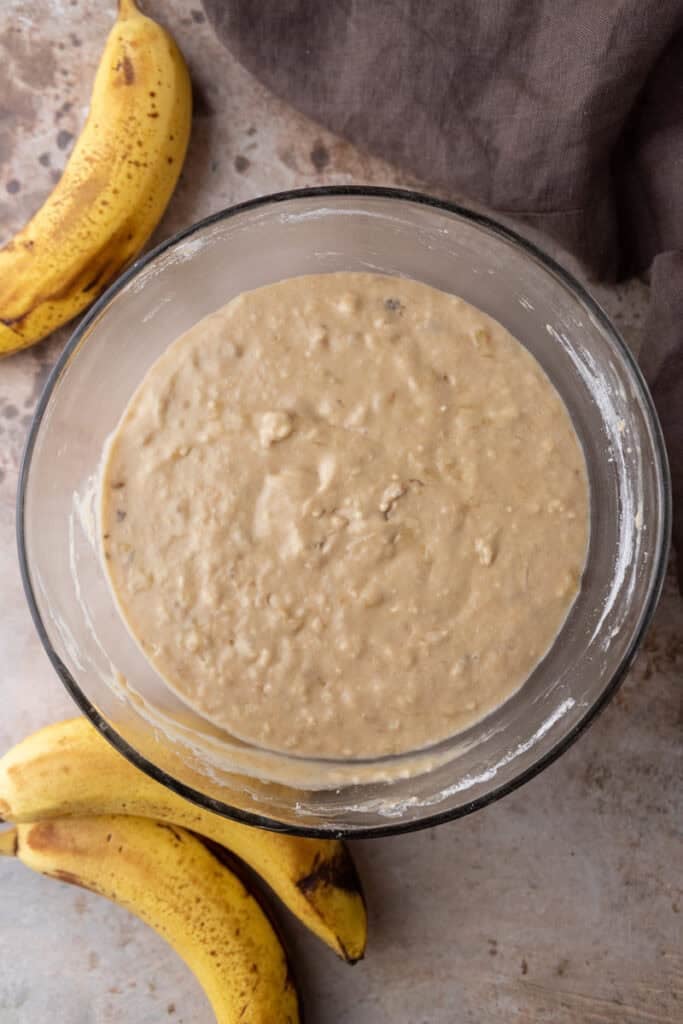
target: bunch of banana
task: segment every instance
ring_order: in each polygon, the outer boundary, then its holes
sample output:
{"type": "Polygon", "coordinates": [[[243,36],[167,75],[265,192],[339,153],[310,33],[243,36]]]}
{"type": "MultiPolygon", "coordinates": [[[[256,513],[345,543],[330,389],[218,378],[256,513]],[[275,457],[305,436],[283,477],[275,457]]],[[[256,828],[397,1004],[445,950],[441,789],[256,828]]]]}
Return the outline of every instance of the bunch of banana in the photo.
{"type": "Polygon", "coordinates": [[[253,869],[308,928],[351,964],[364,955],[367,931],[366,911],[359,880],[347,848],[338,840],[306,839],[257,829],[223,818],[180,797],[138,770],[111,747],[84,717],[45,727],[16,745],[0,759],[0,819],[13,823],[17,828],[0,834],[0,852],[15,854],[28,866],[66,881],[77,882],[122,903],[162,933],[193,969],[202,982],[221,1022],[243,1019],[273,1023],[298,1020],[295,994],[283,981],[284,953],[254,899],[202,843],[203,838],[229,850],[253,869]],[[243,983],[243,964],[257,964],[256,976],[243,983]],[[221,998],[229,965],[237,964],[235,978],[221,998]],[[240,992],[255,1000],[241,1019],[240,992]],[[217,955],[206,959],[206,942],[217,955]],[[205,910],[192,908],[196,896],[205,910]],[[211,924],[200,928],[209,911],[211,924]],[[245,924],[233,927],[241,914],[245,924]],[[219,921],[225,920],[225,932],[219,931],[219,921]]]}
{"type": "Polygon", "coordinates": [[[219,1024],[248,1021],[252,1024],[295,1024],[300,1020],[298,999],[284,950],[264,911],[235,875],[216,858],[197,837],[184,830],[137,817],[107,816],[86,818],[68,818],[22,825],[0,834],[0,854],[16,855],[26,866],[45,875],[76,884],[100,894],[126,907],[162,935],[190,967],[205,991],[219,1024]]]}
{"type": "Polygon", "coordinates": [[[88,119],[57,186],[29,223],[0,250],[0,357],[31,345],[82,311],[140,250],[161,217],[175,187],[184,160],[191,125],[191,85],[185,62],[173,39],[159,24],[141,14],[133,0],[119,0],[118,18],[108,38],[95,79],[88,119]]]}

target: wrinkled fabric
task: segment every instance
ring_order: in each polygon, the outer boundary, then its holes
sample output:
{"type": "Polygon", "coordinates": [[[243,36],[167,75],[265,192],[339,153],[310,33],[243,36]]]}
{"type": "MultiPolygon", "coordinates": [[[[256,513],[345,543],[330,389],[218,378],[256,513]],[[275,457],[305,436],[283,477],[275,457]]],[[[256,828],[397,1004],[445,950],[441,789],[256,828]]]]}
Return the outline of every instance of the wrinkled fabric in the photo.
{"type": "Polygon", "coordinates": [[[216,32],[238,59],[273,91],[328,128],[440,189],[471,198],[498,212],[517,217],[554,237],[576,255],[594,278],[613,280],[652,268],[652,303],[642,360],[666,435],[674,483],[675,543],[683,553],[683,4],[679,0],[508,0],[263,0],[202,0],[216,32]]]}

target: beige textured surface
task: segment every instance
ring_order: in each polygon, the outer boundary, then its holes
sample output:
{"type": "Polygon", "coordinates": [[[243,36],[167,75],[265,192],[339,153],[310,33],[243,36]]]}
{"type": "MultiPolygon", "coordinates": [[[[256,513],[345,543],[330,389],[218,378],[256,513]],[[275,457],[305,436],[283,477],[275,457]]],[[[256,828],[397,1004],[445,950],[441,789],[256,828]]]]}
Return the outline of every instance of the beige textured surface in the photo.
{"type": "MultiPolygon", "coordinates": [[[[371,937],[367,960],[350,970],[285,921],[298,957],[308,1019],[313,1024],[510,1024],[672,1024],[680,1020],[683,997],[683,898],[681,894],[681,678],[683,671],[683,607],[670,582],[644,649],[619,694],[588,733],[551,768],[517,793],[467,819],[411,836],[357,844],[356,853],[369,896],[371,937]]],[[[130,916],[92,895],[36,877],[11,862],[1,862],[0,1024],[30,1024],[54,1019],[75,1024],[210,1024],[211,1014],[193,979],[161,940],[130,916]]],[[[192,150],[179,192],[158,232],[158,238],[221,206],[274,189],[327,182],[405,183],[399,175],[326,134],[270,96],[218,47],[192,0],[148,0],[146,10],[167,20],[192,65],[199,88],[192,150]]],[[[82,120],[96,60],[113,16],[114,0],[3,0],[0,11],[0,241],[7,237],[39,203],[61,166],[82,120]]],[[[0,364],[0,654],[2,688],[1,749],[39,725],[73,713],[73,706],[53,674],[32,627],[20,585],[14,543],[14,500],[19,459],[28,420],[45,378],[68,333],[64,331],[45,345],[0,364]]],[[[614,289],[593,288],[635,349],[640,343],[648,291],[638,282],[614,289]]]]}
{"type": "Polygon", "coordinates": [[[497,322],[460,299],[414,281],[373,274],[342,273],[296,277],[241,295],[178,338],[147,373],[107,447],[101,487],[101,550],[119,608],[146,656],[173,688],[204,716],[244,739],[309,756],[376,756],[411,751],[451,736],[487,715],[516,691],[551,647],[577,594],[586,557],[589,503],[584,457],[563,402],[534,358],[497,322]]]}

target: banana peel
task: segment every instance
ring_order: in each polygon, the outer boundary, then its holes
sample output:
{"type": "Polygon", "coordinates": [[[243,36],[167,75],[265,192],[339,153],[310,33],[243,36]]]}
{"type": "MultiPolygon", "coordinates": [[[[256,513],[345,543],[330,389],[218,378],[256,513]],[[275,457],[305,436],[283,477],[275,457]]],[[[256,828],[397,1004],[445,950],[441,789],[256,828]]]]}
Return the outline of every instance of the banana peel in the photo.
{"type": "Polygon", "coordinates": [[[45,727],[20,742],[0,759],[0,818],[16,823],[67,817],[124,813],[158,820],[193,831],[229,849],[256,872],[300,921],[347,962],[352,963],[363,957],[367,938],[367,915],[360,882],[348,848],[340,840],[310,839],[257,829],[223,817],[194,804],[144,774],[108,744],[86,718],[81,717],[45,727]]]}
{"type": "Polygon", "coordinates": [[[70,818],[24,824],[0,834],[0,854],[17,857],[27,867],[42,874],[96,892],[126,908],[156,930],[188,964],[207,995],[219,1024],[248,1021],[252,1024],[296,1024],[300,1019],[299,1000],[284,948],[257,899],[244,885],[200,840],[183,829],[150,820],[127,816],[103,816],[84,818],[70,818]]]}
{"type": "Polygon", "coordinates": [[[88,117],[59,182],[38,212],[0,251],[0,356],[9,355],[38,341],[85,309],[138,253],[160,219],[173,192],[183,164],[190,133],[192,100],[189,74],[183,58],[172,37],[157,23],[141,13],[133,0],[120,0],[118,18],[109,35],[95,78],[88,117]]]}

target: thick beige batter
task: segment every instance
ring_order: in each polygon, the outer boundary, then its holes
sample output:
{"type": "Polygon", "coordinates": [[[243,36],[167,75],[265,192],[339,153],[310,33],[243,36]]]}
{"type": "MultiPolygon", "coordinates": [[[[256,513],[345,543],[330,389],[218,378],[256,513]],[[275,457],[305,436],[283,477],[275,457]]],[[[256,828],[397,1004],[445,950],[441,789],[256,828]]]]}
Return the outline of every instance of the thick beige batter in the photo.
{"type": "Polygon", "coordinates": [[[517,689],[549,648],[577,594],[587,549],[588,491],[583,456],[564,405],[535,360],[497,323],[461,300],[415,282],[366,273],[298,277],[241,296],[185,334],[152,367],[128,406],[106,456],[102,487],[102,538],[109,578],[128,626],[157,670],[191,706],[235,734],[272,748],[325,756],[377,755],[413,749],[450,735],[493,709],[517,689]]]}

